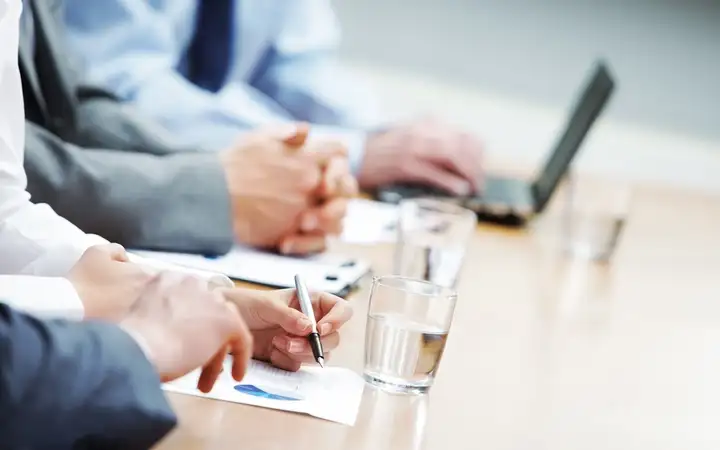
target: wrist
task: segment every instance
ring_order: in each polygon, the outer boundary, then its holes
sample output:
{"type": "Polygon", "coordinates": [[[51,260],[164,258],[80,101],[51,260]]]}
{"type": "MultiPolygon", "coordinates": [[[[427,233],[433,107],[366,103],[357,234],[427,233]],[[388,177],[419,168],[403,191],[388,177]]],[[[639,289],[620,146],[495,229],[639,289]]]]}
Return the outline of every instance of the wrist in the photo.
{"type": "Polygon", "coordinates": [[[86,285],[75,279],[70,275],[65,278],[70,282],[79,300],[83,307],[84,314],[84,318],[89,319],[96,318],[100,318],[98,312],[95,307],[94,303],[91,299],[90,290],[86,285]]]}
{"type": "Polygon", "coordinates": [[[157,370],[158,368],[155,362],[155,358],[148,340],[137,328],[130,321],[124,321],[119,324],[119,327],[131,337],[135,342],[141,350],[146,358],[153,366],[157,370]]]}

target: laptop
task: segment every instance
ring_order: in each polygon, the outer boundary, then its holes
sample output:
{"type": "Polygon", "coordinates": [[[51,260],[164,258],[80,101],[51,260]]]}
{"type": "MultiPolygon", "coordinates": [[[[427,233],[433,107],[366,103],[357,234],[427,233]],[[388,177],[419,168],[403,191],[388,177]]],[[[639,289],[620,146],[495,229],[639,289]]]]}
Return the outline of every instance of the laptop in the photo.
{"type": "Polygon", "coordinates": [[[454,197],[442,190],[424,185],[392,185],[379,188],[375,193],[378,200],[396,204],[405,198],[430,197],[449,199],[476,212],[479,220],[510,226],[523,226],[533,217],[544,210],[562,180],[588,132],[612,95],[615,85],[612,75],[605,64],[601,61],[596,63],[588,82],[571,112],[567,124],[542,170],[533,181],[491,176],[485,177],[483,193],[460,198],[454,197]]]}

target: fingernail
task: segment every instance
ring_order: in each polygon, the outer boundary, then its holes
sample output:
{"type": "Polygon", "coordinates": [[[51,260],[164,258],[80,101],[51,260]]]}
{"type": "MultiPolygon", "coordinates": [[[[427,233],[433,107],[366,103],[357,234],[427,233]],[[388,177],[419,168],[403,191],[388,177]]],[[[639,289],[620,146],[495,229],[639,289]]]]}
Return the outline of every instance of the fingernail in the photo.
{"type": "Polygon", "coordinates": [[[285,348],[289,345],[288,344],[285,339],[279,336],[277,336],[272,339],[272,345],[278,348],[285,348]]]}
{"type": "Polygon", "coordinates": [[[302,351],[304,346],[302,345],[304,344],[294,341],[290,341],[288,347],[288,351],[292,353],[297,353],[302,351]]]}
{"type": "Polygon", "coordinates": [[[326,335],[330,333],[332,330],[332,325],[328,323],[324,324],[322,324],[319,329],[319,333],[322,335],[326,335]]]}
{"type": "Polygon", "coordinates": [[[318,221],[317,217],[313,214],[306,214],[303,218],[301,225],[301,229],[306,232],[315,230],[318,225],[318,221]]]}
{"type": "Polygon", "coordinates": [[[287,240],[289,241],[285,241],[281,244],[280,251],[283,254],[287,254],[291,253],[293,249],[293,246],[292,241],[287,240]]]}

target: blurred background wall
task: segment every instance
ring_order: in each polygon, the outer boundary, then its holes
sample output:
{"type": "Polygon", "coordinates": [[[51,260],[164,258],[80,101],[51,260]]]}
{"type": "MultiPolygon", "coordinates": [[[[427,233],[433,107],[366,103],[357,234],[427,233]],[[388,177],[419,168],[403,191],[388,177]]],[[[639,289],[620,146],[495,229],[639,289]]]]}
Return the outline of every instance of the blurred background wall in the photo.
{"type": "Polygon", "coordinates": [[[556,108],[566,108],[592,61],[604,56],[611,64],[620,82],[620,88],[606,114],[611,118],[671,132],[720,142],[720,0],[355,0],[333,0],[344,30],[343,57],[349,60],[421,74],[448,84],[459,84],[556,108]]]}

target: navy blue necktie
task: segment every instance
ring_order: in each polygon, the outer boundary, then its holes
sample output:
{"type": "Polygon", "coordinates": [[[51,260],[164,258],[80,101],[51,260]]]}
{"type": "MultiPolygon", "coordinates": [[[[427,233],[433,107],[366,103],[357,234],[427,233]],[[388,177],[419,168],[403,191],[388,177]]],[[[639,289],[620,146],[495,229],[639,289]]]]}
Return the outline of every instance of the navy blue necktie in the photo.
{"type": "Polygon", "coordinates": [[[223,86],[229,71],[234,37],[232,28],[234,21],[234,4],[236,0],[199,0],[196,22],[195,33],[188,49],[188,78],[196,85],[211,92],[218,92],[223,86]]]}

